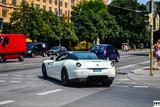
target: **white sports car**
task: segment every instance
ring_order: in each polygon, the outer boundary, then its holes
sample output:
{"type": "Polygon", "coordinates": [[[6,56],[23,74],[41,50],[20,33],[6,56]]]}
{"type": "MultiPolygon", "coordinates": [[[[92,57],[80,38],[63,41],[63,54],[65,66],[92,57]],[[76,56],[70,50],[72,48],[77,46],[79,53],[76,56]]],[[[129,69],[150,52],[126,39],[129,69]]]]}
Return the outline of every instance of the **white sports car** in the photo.
{"type": "Polygon", "coordinates": [[[69,85],[69,83],[77,80],[80,82],[90,81],[100,82],[105,86],[109,87],[112,83],[114,79],[115,75],[115,68],[114,63],[108,60],[98,59],[98,58],[95,53],[90,52],[76,51],[72,51],[74,52],[69,52],[61,54],[61,55],[56,58],[52,58],[49,60],[47,60],[43,61],[42,68],[42,73],[44,78],[51,77],[52,77],[61,81],[62,85],[69,85]]]}

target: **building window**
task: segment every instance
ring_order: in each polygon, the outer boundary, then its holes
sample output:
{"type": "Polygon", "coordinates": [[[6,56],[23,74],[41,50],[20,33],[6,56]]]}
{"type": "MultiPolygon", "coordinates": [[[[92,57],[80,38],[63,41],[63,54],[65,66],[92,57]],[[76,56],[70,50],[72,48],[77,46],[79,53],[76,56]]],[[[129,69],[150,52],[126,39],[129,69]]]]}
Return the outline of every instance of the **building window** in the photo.
{"type": "Polygon", "coordinates": [[[49,11],[52,11],[52,7],[49,7],[49,11]]]}
{"type": "Polygon", "coordinates": [[[57,0],[55,0],[55,5],[57,5],[57,0]]]}
{"type": "Polygon", "coordinates": [[[65,15],[67,15],[67,10],[65,10],[65,15]]]}
{"type": "Polygon", "coordinates": [[[46,10],[46,6],[44,4],[43,6],[43,10],[46,10]]]}
{"type": "Polygon", "coordinates": [[[46,0],[43,0],[43,3],[46,3],[46,0]]]}
{"type": "Polygon", "coordinates": [[[62,14],[62,9],[60,9],[60,17],[62,14]]]}
{"type": "Polygon", "coordinates": [[[74,6],[74,0],[71,0],[71,6],[74,6]]]}
{"type": "Polygon", "coordinates": [[[52,0],[49,0],[49,4],[52,4],[52,0]]]}
{"type": "Polygon", "coordinates": [[[26,3],[26,0],[22,0],[22,3],[26,3]]]}
{"type": "Polygon", "coordinates": [[[2,4],[6,4],[6,0],[2,0],[2,4]]]}
{"type": "Polygon", "coordinates": [[[39,8],[40,8],[40,4],[36,4],[36,7],[39,8]]]}
{"type": "Polygon", "coordinates": [[[55,8],[55,13],[57,17],[58,15],[58,10],[59,9],[55,8]]]}
{"type": "Polygon", "coordinates": [[[68,6],[68,3],[66,1],[65,3],[65,8],[69,7],[68,6]]]}
{"type": "Polygon", "coordinates": [[[17,2],[16,4],[16,0],[12,0],[13,7],[14,6],[16,6],[17,2]]]}
{"type": "Polygon", "coordinates": [[[7,17],[7,10],[6,9],[2,9],[2,17],[7,17]]]}
{"type": "Polygon", "coordinates": [[[60,1],[60,5],[62,8],[62,1],[60,1]]]}

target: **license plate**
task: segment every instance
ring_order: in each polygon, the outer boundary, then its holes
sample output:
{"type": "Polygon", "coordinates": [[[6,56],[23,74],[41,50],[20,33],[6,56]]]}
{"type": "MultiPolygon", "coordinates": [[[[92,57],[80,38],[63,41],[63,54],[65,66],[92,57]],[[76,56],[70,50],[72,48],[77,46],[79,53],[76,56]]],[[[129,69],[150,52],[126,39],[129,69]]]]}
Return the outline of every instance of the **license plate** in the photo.
{"type": "Polygon", "coordinates": [[[94,68],[93,72],[101,72],[101,69],[97,69],[99,68],[95,69],[94,68]]]}

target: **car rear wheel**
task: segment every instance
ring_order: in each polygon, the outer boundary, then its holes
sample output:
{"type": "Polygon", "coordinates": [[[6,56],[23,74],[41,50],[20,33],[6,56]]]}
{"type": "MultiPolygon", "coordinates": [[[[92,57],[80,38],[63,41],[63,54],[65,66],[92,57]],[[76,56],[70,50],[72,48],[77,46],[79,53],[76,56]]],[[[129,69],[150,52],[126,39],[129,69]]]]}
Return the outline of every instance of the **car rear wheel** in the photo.
{"type": "Polygon", "coordinates": [[[63,68],[61,74],[61,81],[62,85],[67,86],[69,85],[69,81],[68,74],[66,68],[63,68]]]}
{"type": "Polygon", "coordinates": [[[102,85],[106,87],[110,87],[110,86],[112,83],[114,79],[114,77],[109,77],[105,80],[104,80],[102,85]]]}
{"type": "Polygon", "coordinates": [[[42,64],[42,72],[43,78],[47,79],[46,78],[48,77],[46,69],[45,64],[42,64]]]}
{"type": "Polygon", "coordinates": [[[19,58],[20,63],[21,62],[24,61],[24,56],[22,54],[19,58]]]}

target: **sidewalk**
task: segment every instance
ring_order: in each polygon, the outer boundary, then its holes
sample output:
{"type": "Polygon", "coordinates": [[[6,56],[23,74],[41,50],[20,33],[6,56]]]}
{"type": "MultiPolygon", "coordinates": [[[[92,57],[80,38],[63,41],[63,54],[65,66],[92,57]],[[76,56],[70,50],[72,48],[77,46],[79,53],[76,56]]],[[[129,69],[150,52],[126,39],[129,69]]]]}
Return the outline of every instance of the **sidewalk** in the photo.
{"type": "Polygon", "coordinates": [[[150,71],[149,67],[145,67],[143,68],[131,71],[130,72],[129,74],[128,72],[128,77],[133,80],[140,83],[143,83],[151,87],[158,88],[160,88],[160,70],[153,70],[153,76],[150,76],[150,71]]]}

